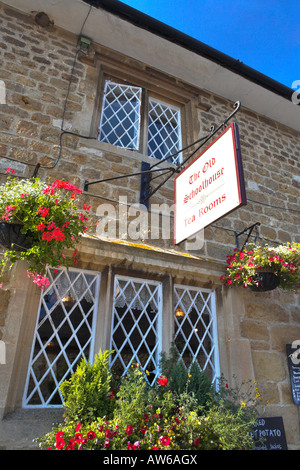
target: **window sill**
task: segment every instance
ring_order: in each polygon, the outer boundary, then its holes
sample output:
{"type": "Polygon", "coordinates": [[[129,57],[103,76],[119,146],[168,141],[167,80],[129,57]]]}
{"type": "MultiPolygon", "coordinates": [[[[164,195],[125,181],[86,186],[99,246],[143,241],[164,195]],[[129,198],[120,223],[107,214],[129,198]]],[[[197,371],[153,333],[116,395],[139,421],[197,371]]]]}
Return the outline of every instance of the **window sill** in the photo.
{"type": "Polygon", "coordinates": [[[115,146],[114,145],[96,140],[80,138],[78,150],[82,152],[86,152],[94,156],[103,157],[103,154],[107,153],[121,157],[132,159],[139,162],[148,162],[151,166],[159,164],[159,168],[176,168],[176,165],[168,161],[162,162],[158,159],[150,157],[137,151],[115,146]]]}

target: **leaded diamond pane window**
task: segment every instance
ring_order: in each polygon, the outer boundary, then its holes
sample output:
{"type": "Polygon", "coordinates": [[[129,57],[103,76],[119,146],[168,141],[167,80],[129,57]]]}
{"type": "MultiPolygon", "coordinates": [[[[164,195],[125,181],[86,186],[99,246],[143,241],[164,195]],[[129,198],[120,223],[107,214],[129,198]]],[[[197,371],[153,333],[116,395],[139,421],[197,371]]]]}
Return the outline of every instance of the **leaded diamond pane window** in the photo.
{"type": "Polygon", "coordinates": [[[107,81],[105,84],[104,99],[100,124],[100,129],[99,140],[124,148],[138,149],[139,141],[140,119],[141,93],[141,88],[107,81]]]}
{"type": "Polygon", "coordinates": [[[62,406],[62,399],[59,387],[64,380],[68,379],[82,358],[88,361],[92,361],[94,332],[99,284],[99,274],[88,271],[86,272],[73,269],[65,270],[48,268],[47,273],[51,285],[41,294],[39,311],[34,338],[23,403],[23,407],[50,407],[62,406]]]}
{"type": "Polygon", "coordinates": [[[149,373],[147,377],[150,384],[154,383],[159,374],[159,355],[161,351],[161,337],[162,303],[161,284],[154,281],[137,279],[120,276],[115,277],[112,323],[111,345],[110,349],[115,351],[111,361],[111,370],[120,376],[125,375],[131,365],[136,363],[140,364],[143,369],[149,373]]]}
{"type": "Polygon", "coordinates": [[[174,292],[175,331],[174,340],[175,346],[179,354],[179,359],[182,359],[188,371],[193,363],[197,363],[202,371],[205,370],[213,383],[215,383],[219,373],[218,346],[217,339],[215,306],[214,302],[214,292],[209,290],[195,288],[177,285],[175,285],[174,292]]]}
{"type": "Polygon", "coordinates": [[[126,84],[117,83],[111,80],[106,80],[104,88],[104,93],[99,130],[99,140],[119,147],[131,149],[147,154],[150,158],[164,159],[170,156],[169,162],[176,164],[181,161],[181,153],[178,153],[182,145],[181,138],[181,115],[180,108],[150,96],[147,90],[143,88],[126,84]]]}
{"type": "MultiPolygon", "coordinates": [[[[180,113],[179,109],[154,99],[150,97],[149,102],[148,131],[148,156],[162,159],[172,155],[180,150],[181,144],[180,113]]],[[[180,154],[178,154],[169,159],[173,163],[179,163],[180,159],[180,154]]]]}

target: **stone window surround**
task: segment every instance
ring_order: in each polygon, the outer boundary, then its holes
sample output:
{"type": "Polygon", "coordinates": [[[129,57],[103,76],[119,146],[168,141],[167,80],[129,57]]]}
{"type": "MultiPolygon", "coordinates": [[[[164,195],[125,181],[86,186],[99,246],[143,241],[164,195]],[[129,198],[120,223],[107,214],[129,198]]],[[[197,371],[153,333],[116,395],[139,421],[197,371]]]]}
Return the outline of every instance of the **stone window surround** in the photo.
{"type": "MultiPolygon", "coordinates": [[[[198,122],[197,109],[206,109],[206,106],[201,104],[201,90],[165,74],[140,62],[113,51],[103,46],[95,45],[95,50],[93,58],[79,57],[79,61],[86,63],[89,67],[93,67],[91,74],[95,89],[93,97],[87,97],[87,104],[83,109],[79,122],[76,118],[76,127],[82,128],[81,133],[88,133],[90,137],[98,135],[105,80],[109,79],[140,87],[153,97],[180,108],[181,116],[182,146],[188,145],[198,139],[200,130],[198,122]]],[[[156,159],[147,157],[147,145],[143,144],[143,148],[136,150],[124,149],[96,140],[88,141],[82,139],[82,143],[101,151],[114,153],[121,152],[140,161],[147,161],[153,164],[156,159]]],[[[146,142],[146,128],[142,125],[140,142],[146,142]]],[[[142,114],[145,113],[145,103],[143,103],[142,114]]],[[[163,162],[162,167],[166,166],[163,162]]]]}

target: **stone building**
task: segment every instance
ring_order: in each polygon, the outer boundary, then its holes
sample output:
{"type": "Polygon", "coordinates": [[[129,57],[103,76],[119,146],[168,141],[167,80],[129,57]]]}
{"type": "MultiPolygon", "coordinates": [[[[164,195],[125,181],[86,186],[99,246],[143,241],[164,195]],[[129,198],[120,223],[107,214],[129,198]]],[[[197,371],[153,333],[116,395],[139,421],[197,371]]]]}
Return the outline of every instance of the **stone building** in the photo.
{"type": "Polygon", "coordinates": [[[50,286],[43,294],[26,276],[26,264],[19,263],[4,279],[0,295],[0,339],[5,348],[5,360],[0,361],[0,445],[3,450],[35,447],[31,439],[48,431],[61,414],[61,400],[57,388],[82,355],[91,360],[100,349],[115,349],[112,366],[123,374],[133,357],[157,377],[160,351],[168,351],[174,341],[187,365],[195,358],[213,381],[222,373],[229,382],[255,379],[265,406],[264,416],[282,416],[289,449],[300,449],[299,408],[293,401],[285,346],[300,338],[300,313],[298,295],[277,289],[267,293],[255,293],[247,289],[225,289],[220,278],[226,269],[226,257],[236,246],[236,234],[259,222],[258,240],[276,243],[299,242],[300,130],[300,109],[290,89],[235,60],[115,0],[64,0],[53,2],[30,0],[0,1],[1,52],[0,159],[1,182],[5,181],[7,167],[13,168],[17,176],[30,178],[36,169],[41,180],[65,179],[83,189],[82,200],[92,207],[91,226],[78,247],[79,261],[75,268],[55,273],[49,268],[50,286]],[[241,108],[228,123],[236,122],[239,130],[247,203],[213,223],[194,238],[174,245],[174,179],[176,166],[198,149],[196,142],[224,122],[233,111],[235,102],[241,102],[241,108]],[[146,204],[143,198],[150,185],[153,193],[146,204]],[[150,183],[141,171],[153,170],[150,183]]]}

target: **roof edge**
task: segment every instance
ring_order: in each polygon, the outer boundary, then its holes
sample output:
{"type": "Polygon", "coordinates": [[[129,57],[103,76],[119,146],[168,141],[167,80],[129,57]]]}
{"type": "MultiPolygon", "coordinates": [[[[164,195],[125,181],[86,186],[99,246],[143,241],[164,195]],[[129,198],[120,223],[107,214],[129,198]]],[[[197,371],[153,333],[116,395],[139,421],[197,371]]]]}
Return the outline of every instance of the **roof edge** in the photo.
{"type": "Polygon", "coordinates": [[[208,59],[257,84],[286,99],[291,100],[294,90],[245,64],[239,60],[235,59],[228,55],[164,23],[129,6],[118,0],[84,0],[82,1],[96,8],[101,8],[137,26],[161,37],[208,59]]]}

